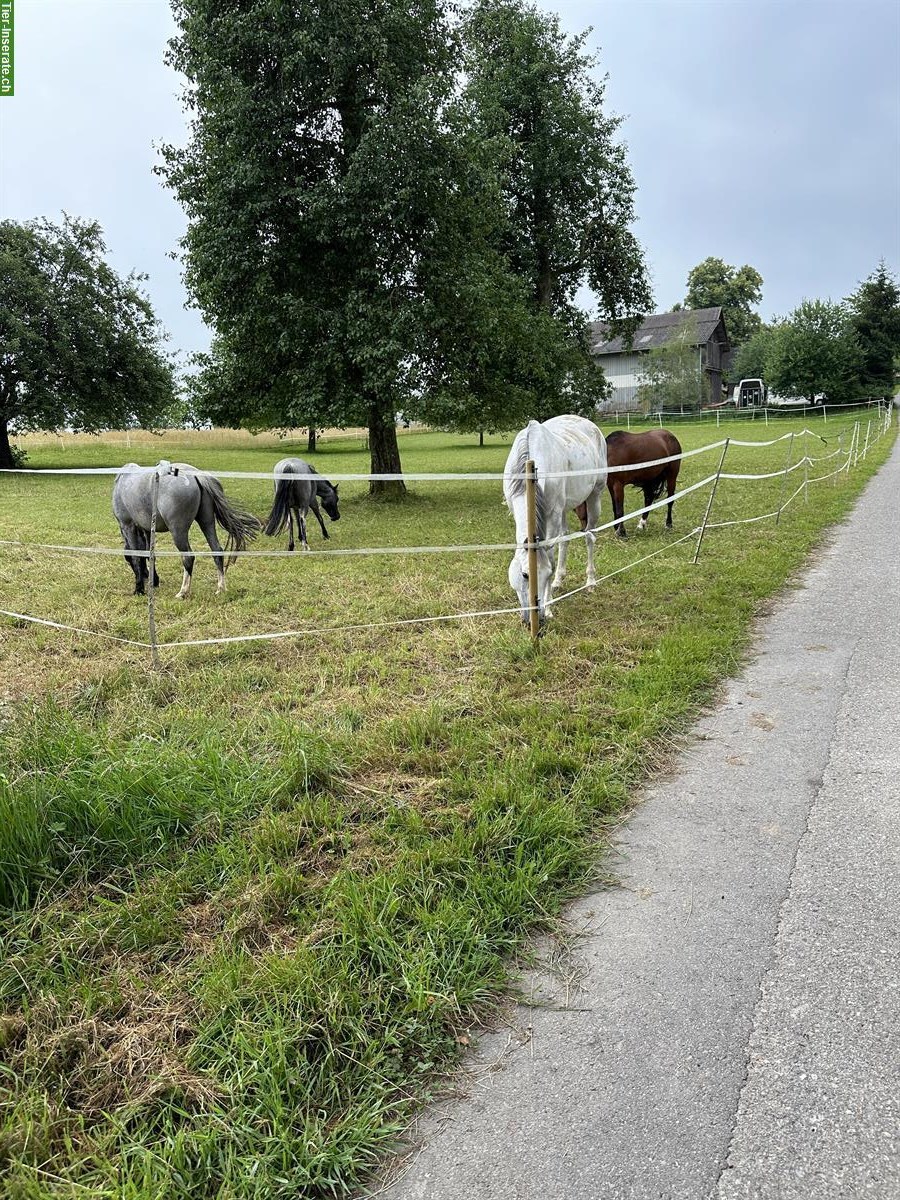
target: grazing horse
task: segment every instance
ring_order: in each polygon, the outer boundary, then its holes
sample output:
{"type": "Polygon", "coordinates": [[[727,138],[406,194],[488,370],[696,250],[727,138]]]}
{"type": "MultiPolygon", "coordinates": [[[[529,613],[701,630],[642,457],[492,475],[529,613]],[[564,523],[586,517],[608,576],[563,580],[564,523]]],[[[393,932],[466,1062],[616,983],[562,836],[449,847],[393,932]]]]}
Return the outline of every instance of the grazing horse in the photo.
{"type": "MultiPolygon", "coordinates": [[[[616,430],[607,435],[608,463],[609,468],[634,466],[633,470],[609,471],[607,485],[611,497],[617,537],[626,538],[624,519],[624,491],[626,483],[643,490],[644,506],[649,506],[661,497],[664,487],[669,497],[674,495],[681,462],[680,458],[670,462],[645,467],[641,464],[681,454],[683,450],[678,440],[670,431],[663,429],[653,429],[637,434],[616,430]]],[[[586,506],[582,504],[575,511],[585,529],[587,519],[586,506]]],[[[666,527],[671,529],[673,503],[668,503],[666,527]]],[[[648,514],[644,513],[640,519],[639,530],[646,530],[648,514]]]]}
{"type": "MultiPolygon", "coordinates": [[[[528,535],[526,505],[525,466],[530,459],[535,462],[537,481],[536,489],[538,593],[537,603],[541,627],[550,614],[551,590],[561,587],[566,571],[567,541],[558,542],[558,557],[552,581],[554,547],[540,544],[547,540],[562,537],[567,531],[566,514],[579,503],[584,505],[589,531],[599,523],[600,503],[607,476],[607,453],[604,435],[592,421],[573,415],[562,415],[541,423],[532,421],[516,435],[505,466],[503,489],[505,501],[515,519],[517,547],[509,568],[509,583],[519,599],[523,624],[529,625],[528,535]],[[565,478],[553,477],[561,472],[581,472],[565,478]]],[[[587,531],[587,583],[592,586],[596,581],[594,566],[594,534],[587,531]]]]}
{"type": "MultiPolygon", "coordinates": [[[[220,481],[188,464],[173,464],[163,461],[156,467],[141,467],[133,463],[126,464],[116,477],[112,497],[112,506],[125,542],[125,558],[135,574],[135,594],[144,594],[149,570],[147,557],[129,554],[130,550],[148,550],[152,511],[152,481],[154,473],[159,473],[156,530],[170,532],[176,547],[182,552],[183,574],[182,586],[176,598],[187,599],[190,592],[194,559],[187,532],[194,521],[198,524],[214,556],[218,577],[217,594],[225,590],[225,570],[237,557],[233,552],[226,563],[225,553],[244,550],[256,535],[260,525],[258,519],[226,500],[220,481]],[[217,520],[228,535],[225,552],[219,542],[216,532],[217,520]]],[[[159,577],[154,571],[153,586],[158,587],[159,577]]]]}
{"type": "Polygon", "coordinates": [[[276,477],[274,502],[265,527],[265,533],[269,536],[274,536],[281,532],[287,522],[289,530],[288,551],[295,550],[293,518],[295,512],[302,549],[309,550],[306,527],[306,515],[311,510],[318,520],[324,539],[329,538],[317,501],[317,497],[321,499],[326,512],[333,521],[338,521],[340,517],[338,506],[338,488],[319,476],[313,467],[302,459],[286,458],[276,464],[274,471],[276,477]],[[280,475],[293,475],[297,478],[276,478],[280,475]]]}

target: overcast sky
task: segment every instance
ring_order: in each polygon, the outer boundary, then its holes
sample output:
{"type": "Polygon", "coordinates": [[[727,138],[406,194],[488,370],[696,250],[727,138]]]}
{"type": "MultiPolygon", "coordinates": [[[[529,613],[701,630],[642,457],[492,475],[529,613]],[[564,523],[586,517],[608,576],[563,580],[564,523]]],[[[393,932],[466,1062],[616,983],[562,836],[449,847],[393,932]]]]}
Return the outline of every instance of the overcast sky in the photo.
{"type": "MultiPolygon", "coordinates": [[[[892,0],[560,0],[554,7],[570,32],[594,26],[589,45],[600,52],[610,110],[626,116],[622,132],[638,186],[636,231],[647,253],[658,311],[683,298],[688,270],[709,255],[754,266],[764,276],[763,318],[785,314],[806,297],[842,299],[885,258],[890,270],[900,274],[900,4],[892,0]]],[[[208,346],[208,334],[196,312],[187,308],[178,265],[170,257],[185,226],[180,208],[152,171],[159,142],[185,140],[176,76],[163,64],[164,47],[174,28],[166,0],[20,0],[16,7],[16,96],[0,100],[0,216],[18,219],[67,213],[99,219],[116,269],[146,272],[153,306],[172,335],[172,346],[187,353],[208,346]]]]}

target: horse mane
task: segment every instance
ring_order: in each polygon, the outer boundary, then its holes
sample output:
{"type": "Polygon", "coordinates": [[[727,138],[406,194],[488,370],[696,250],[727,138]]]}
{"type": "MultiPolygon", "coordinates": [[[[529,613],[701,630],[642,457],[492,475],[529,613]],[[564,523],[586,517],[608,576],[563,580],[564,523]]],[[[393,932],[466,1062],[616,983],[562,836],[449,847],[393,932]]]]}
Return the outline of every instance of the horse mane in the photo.
{"type": "MultiPolygon", "coordinates": [[[[505,483],[509,499],[524,497],[526,493],[526,484],[525,477],[527,463],[531,457],[528,440],[528,428],[517,433],[506,468],[513,477],[507,476],[505,483]]],[[[546,510],[544,493],[539,485],[535,487],[536,508],[536,539],[543,542],[546,536],[546,510]]]]}

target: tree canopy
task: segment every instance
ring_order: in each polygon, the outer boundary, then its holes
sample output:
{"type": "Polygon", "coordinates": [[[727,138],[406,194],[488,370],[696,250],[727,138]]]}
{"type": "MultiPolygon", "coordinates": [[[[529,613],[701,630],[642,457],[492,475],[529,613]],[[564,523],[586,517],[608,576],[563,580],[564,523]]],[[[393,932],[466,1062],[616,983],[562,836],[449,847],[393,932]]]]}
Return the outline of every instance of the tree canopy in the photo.
{"type": "Polygon", "coordinates": [[[736,384],[742,379],[751,378],[768,379],[767,361],[773,339],[773,326],[762,325],[759,329],[737,348],[732,360],[729,375],[731,381],[736,384]]]}
{"type": "Polygon", "coordinates": [[[66,217],[60,225],[44,219],[23,222],[0,221],[0,467],[14,466],[9,433],[38,429],[57,430],[65,427],[88,432],[137,424],[150,425],[162,420],[174,402],[174,371],[163,349],[164,335],[136,274],[123,279],[105,261],[106,248],[99,223],[66,217]]]}
{"type": "Polygon", "coordinates": [[[250,0],[238,21],[215,0],[175,0],[179,34],[170,45],[170,62],[186,76],[191,135],[187,148],[166,147],[162,171],[188,212],[189,226],[183,245],[187,286],[216,333],[214,352],[197,378],[218,410],[245,424],[367,424],[374,472],[401,469],[393,417],[400,410],[475,428],[518,420],[541,404],[570,405],[570,395],[597,395],[604,378],[586,353],[586,320],[571,301],[583,279],[599,289],[604,313],[617,318],[635,314],[649,297],[639,248],[628,231],[634,186],[613,134],[619,123],[598,111],[603,89],[589,83],[586,57],[556,31],[547,39],[547,19],[517,3],[480,3],[459,23],[449,0],[285,6],[250,0]],[[508,31],[524,20],[533,26],[535,78],[528,138],[513,107],[525,103],[525,79],[511,98],[490,71],[489,53],[515,74],[516,52],[508,31]],[[539,210],[525,229],[516,228],[528,204],[539,210]]]}
{"type": "Polygon", "coordinates": [[[847,300],[861,355],[860,385],[863,394],[887,396],[893,395],[895,387],[895,361],[900,353],[900,288],[882,259],[877,268],[847,300]]]}
{"type": "Polygon", "coordinates": [[[784,396],[802,396],[812,402],[817,395],[823,394],[831,401],[851,400],[857,394],[861,359],[859,347],[848,312],[842,305],[820,300],[805,301],[784,321],[775,326],[766,356],[766,378],[771,389],[784,396]]]}
{"type": "Polygon", "coordinates": [[[685,308],[696,309],[719,306],[723,308],[726,328],[732,347],[739,347],[761,328],[761,318],[752,309],[761,302],[763,280],[761,275],[748,264],[736,269],[717,257],[709,257],[689,271],[687,283],[687,292],[684,303],[685,308]]]}

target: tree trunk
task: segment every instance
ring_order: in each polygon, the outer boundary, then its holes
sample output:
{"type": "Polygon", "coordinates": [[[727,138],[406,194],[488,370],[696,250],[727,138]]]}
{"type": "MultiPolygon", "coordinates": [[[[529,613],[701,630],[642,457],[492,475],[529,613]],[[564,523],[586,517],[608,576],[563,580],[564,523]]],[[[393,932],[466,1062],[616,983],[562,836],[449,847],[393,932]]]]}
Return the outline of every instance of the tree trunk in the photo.
{"type": "Polygon", "coordinates": [[[14,464],[11,445],[8,432],[7,422],[5,418],[0,417],[0,468],[14,468],[14,464]]]}
{"type": "Polygon", "coordinates": [[[484,445],[484,431],[480,429],[479,434],[479,445],[482,449],[484,445]]]}
{"type": "MultiPolygon", "coordinates": [[[[400,473],[402,469],[395,425],[392,414],[386,414],[381,406],[373,403],[369,407],[369,420],[368,427],[372,474],[391,473],[400,473]]],[[[407,492],[403,480],[379,481],[372,480],[370,484],[369,492],[382,498],[399,499],[407,492]]]]}
{"type": "Polygon", "coordinates": [[[310,425],[308,429],[308,436],[307,453],[315,453],[317,441],[317,431],[315,426],[310,425]]]}

